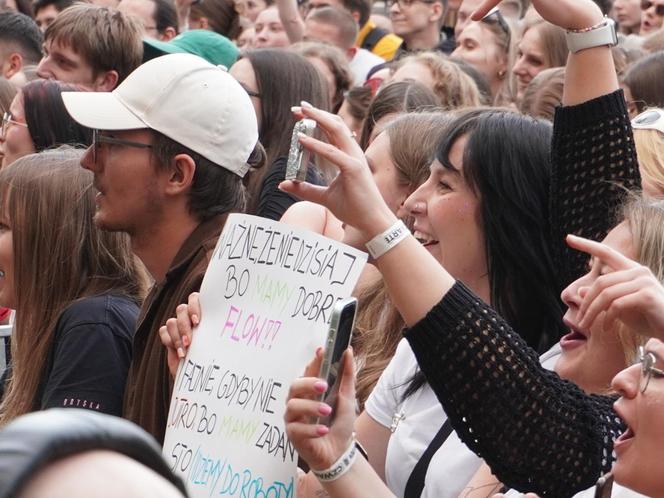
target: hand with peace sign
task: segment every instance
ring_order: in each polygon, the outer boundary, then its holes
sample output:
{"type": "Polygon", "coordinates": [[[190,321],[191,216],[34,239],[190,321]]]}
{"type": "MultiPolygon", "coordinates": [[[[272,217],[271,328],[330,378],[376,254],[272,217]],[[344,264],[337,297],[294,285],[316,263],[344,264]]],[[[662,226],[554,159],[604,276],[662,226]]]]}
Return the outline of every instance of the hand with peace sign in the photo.
{"type": "Polygon", "coordinates": [[[613,271],[597,278],[592,285],[582,291],[583,300],[579,309],[579,329],[588,330],[595,320],[604,312],[604,328],[609,329],[619,320],[635,332],[650,337],[664,338],[664,288],[659,280],[655,277],[650,269],[628,258],[616,250],[604,244],[571,235],[566,239],[570,247],[585,252],[598,259],[613,271]]]}

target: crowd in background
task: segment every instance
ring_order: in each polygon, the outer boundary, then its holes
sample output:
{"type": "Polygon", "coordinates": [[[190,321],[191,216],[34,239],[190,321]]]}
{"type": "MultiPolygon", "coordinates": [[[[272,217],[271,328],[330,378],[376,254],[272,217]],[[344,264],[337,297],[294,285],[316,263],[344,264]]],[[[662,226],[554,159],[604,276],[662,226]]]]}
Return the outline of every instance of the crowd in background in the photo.
{"type": "Polygon", "coordinates": [[[187,491],[160,458],[175,373],[201,318],[197,292],[228,213],[243,212],[301,227],[370,252],[370,260],[354,292],[360,303],[336,406],[318,400],[329,386],[319,378],[320,350],[290,389],[285,418],[287,434],[302,458],[297,497],[477,497],[531,492],[550,497],[594,496],[597,479],[612,472],[614,497],[664,496],[664,124],[664,0],[284,0],[0,0],[0,319],[11,326],[6,367],[0,383],[0,496],[183,496],[187,491]],[[296,138],[313,155],[304,182],[285,181],[294,124],[303,117],[317,122],[315,135],[296,138]],[[103,479],[89,469],[101,465],[110,469],[103,479]],[[335,411],[330,426],[313,422],[335,411]]]}

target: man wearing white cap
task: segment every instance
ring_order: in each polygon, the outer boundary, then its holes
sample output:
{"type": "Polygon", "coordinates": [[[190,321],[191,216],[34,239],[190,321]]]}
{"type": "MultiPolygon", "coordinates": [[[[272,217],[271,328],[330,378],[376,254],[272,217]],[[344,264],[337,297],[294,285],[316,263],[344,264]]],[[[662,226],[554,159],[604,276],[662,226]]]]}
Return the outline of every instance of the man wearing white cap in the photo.
{"type": "Polygon", "coordinates": [[[177,305],[186,302],[189,294],[199,289],[207,265],[228,213],[244,209],[245,195],[242,178],[251,166],[262,166],[264,154],[258,141],[257,122],[251,101],[244,89],[224,70],[190,54],[174,54],[153,59],[137,69],[112,93],[73,92],[62,94],[65,106],[75,121],[94,130],[93,143],[82,159],[82,166],[94,172],[94,184],[98,191],[95,221],[103,229],[128,232],[134,252],[144,263],[155,283],[142,308],[134,340],[134,355],[125,392],[124,415],[163,441],[171,393],[171,384],[165,350],[159,341],[158,328],[174,315],[177,305]]]}

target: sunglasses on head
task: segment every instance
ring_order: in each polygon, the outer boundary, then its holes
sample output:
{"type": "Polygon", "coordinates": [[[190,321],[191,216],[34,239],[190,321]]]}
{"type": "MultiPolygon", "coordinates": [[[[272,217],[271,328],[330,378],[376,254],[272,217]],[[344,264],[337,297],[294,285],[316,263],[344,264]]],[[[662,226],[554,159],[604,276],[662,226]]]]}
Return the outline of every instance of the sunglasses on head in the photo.
{"type": "Polygon", "coordinates": [[[659,4],[655,5],[651,0],[642,0],[641,3],[641,9],[645,11],[649,9],[653,6],[657,7],[656,8],[655,13],[659,16],[664,16],[664,4],[659,4]]]}
{"type": "Polygon", "coordinates": [[[498,7],[495,7],[487,13],[480,21],[489,24],[498,24],[501,29],[505,34],[507,38],[507,43],[509,47],[511,35],[511,29],[509,25],[500,11],[498,7]]]}
{"type": "Polygon", "coordinates": [[[657,130],[661,133],[664,133],[664,110],[656,108],[652,108],[643,112],[633,119],[631,123],[633,129],[657,130]]]}

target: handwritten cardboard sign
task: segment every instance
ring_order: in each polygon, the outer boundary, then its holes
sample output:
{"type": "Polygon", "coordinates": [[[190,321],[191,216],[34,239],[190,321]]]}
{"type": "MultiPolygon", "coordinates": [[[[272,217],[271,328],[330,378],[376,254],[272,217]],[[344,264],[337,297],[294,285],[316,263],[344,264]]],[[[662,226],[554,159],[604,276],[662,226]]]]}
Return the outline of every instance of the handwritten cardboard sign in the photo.
{"type": "Polygon", "coordinates": [[[335,302],[350,295],[366,260],[364,253],[316,234],[254,216],[234,214],[229,217],[205,276],[201,289],[202,319],[186,358],[181,363],[175,380],[163,452],[171,467],[183,477],[193,497],[225,496],[247,498],[294,498],[297,455],[284,430],[283,415],[289,384],[301,373],[317,347],[323,345],[332,308],[335,302]]]}

